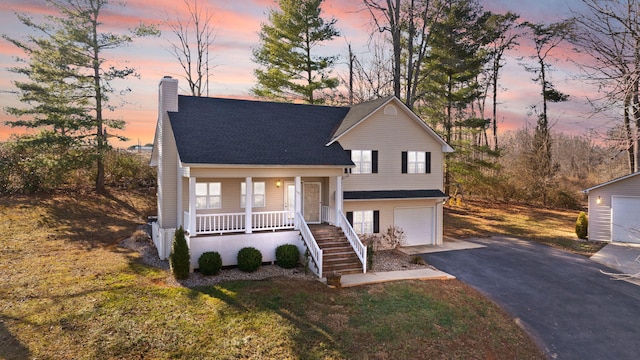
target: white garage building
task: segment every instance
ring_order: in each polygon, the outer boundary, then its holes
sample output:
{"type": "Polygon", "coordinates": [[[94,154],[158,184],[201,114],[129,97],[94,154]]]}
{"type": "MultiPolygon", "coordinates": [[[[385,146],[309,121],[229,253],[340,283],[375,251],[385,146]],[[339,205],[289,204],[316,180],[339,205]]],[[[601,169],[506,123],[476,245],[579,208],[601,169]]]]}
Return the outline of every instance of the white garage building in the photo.
{"type": "Polygon", "coordinates": [[[640,243],[640,171],[587,189],[582,191],[588,195],[588,213],[589,217],[588,234],[589,240],[596,241],[624,242],[629,243],[640,243]]]}

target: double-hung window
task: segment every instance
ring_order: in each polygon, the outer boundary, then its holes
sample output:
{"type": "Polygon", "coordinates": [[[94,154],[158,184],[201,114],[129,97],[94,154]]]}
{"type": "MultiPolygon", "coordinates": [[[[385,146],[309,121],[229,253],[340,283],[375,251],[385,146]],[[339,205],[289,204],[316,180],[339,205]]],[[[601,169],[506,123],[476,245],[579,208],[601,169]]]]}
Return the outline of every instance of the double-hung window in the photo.
{"type": "MultiPolygon", "coordinates": [[[[266,189],[265,182],[253,182],[253,207],[266,207],[266,189]]],[[[246,203],[246,183],[242,181],[241,186],[241,207],[245,209],[246,203]]]]}
{"type": "Polygon", "coordinates": [[[357,234],[362,234],[379,233],[379,210],[360,210],[358,211],[352,211],[346,213],[347,220],[351,223],[354,230],[357,234]]]}
{"type": "Polygon", "coordinates": [[[408,173],[425,173],[426,162],[425,157],[425,152],[408,151],[408,173]]]}
{"type": "Polygon", "coordinates": [[[402,173],[409,174],[420,174],[431,173],[431,152],[409,151],[402,151],[402,173]]]}
{"type": "Polygon", "coordinates": [[[357,234],[365,234],[373,232],[373,210],[367,210],[365,211],[353,211],[353,228],[357,234]]]}
{"type": "Polygon", "coordinates": [[[195,194],[196,192],[196,209],[219,209],[222,207],[221,194],[221,182],[203,182],[201,183],[196,183],[195,194]]]}
{"type": "Polygon", "coordinates": [[[356,174],[370,174],[378,172],[378,150],[350,150],[352,162],[355,164],[355,167],[351,169],[351,173],[356,174]]]}

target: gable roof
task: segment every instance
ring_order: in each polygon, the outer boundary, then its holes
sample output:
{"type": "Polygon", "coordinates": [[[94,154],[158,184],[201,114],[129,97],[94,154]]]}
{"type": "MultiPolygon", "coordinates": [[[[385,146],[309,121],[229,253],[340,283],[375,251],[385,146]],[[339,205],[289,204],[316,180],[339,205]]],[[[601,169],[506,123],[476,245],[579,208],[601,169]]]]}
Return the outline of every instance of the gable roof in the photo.
{"type": "Polygon", "coordinates": [[[395,96],[388,96],[383,98],[355,105],[351,107],[349,112],[344,119],[333,135],[328,145],[330,145],[338,141],[342,136],[356,127],[367,119],[377,111],[393,101],[403,111],[439,143],[441,144],[443,152],[454,152],[453,148],[448,144],[429,126],[395,96]]]}
{"type": "Polygon", "coordinates": [[[591,191],[599,188],[607,186],[614,183],[634,177],[638,175],[640,175],[640,172],[636,172],[631,174],[617,178],[601,184],[595,186],[581,191],[586,194],[587,194],[591,191]]]}
{"type": "Polygon", "coordinates": [[[354,166],[349,155],[338,143],[327,145],[334,130],[349,112],[349,107],[337,107],[201,97],[178,96],[178,112],[168,112],[180,160],[186,164],[273,165],[334,166],[349,167],[354,166]]]}

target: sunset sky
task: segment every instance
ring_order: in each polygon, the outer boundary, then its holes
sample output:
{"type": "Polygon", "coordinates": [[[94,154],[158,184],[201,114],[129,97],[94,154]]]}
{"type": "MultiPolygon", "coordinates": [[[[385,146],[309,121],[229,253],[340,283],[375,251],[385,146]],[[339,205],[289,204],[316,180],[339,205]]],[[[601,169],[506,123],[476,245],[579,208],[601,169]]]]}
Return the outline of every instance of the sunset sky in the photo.
{"type": "MultiPolygon", "coordinates": [[[[116,111],[108,113],[109,117],[126,120],[127,128],[122,132],[130,141],[113,143],[114,147],[124,147],[139,143],[152,143],[157,115],[157,86],[162,76],[169,75],[179,79],[182,75],[179,65],[168,51],[168,39],[175,40],[162,22],[186,15],[184,2],[180,0],[128,0],[125,7],[111,6],[102,19],[108,31],[120,32],[142,22],[160,24],[162,37],[139,39],[129,47],[105,53],[105,57],[117,64],[135,67],[142,78],[113,83],[119,91],[128,87],[132,91],[124,96],[112,95],[112,104],[120,105],[116,111]]],[[[215,56],[210,96],[250,98],[250,88],[254,85],[252,50],[258,46],[260,24],[267,21],[268,10],[276,5],[273,0],[200,0],[212,9],[216,36],[213,52],[215,56]]],[[[556,71],[552,75],[552,80],[559,90],[571,95],[571,101],[563,104],[552,104],[549,117],[554,125],[554,130],[579,134],[591,129],[603,132],[620,120],[616,115],[592,117],[587,98],[597,97],[596,87],[579,81],[577,68],[567,60],[578,57],[568,44],[554,53],[556,71]]],[[[534,76],[525,71],[521,63],[534,53],[528,41],[522,40],[520,48],[509,55],[502,76],[502,87],[506,89],[499,94],[499,110],[500,128],[504,131],[520,128],[535,123],[535,116],[530,115],[530,106],[540,102],[540,88],[530,80],[534,76]]],[[[351,43],[356,55],[363,60],[368,56],[367,43],[371,29],[370,16],[359,0],[326,0],[323,7],[323,17],[334,16],[342,36],[320,48],[323,53],[340,55],[340,60],[334,72],[347,75],[347,43],[351,43]]],[[[558,21],[571,15],[570,9],[580,9],[580,0],[547,0],[525,1],[501,0],[480,0],[485,9],[500,13],[511,11],[518,13],[524,20],[549,23],[558,21]]],[[[0,5],[0,33],[13,38],[23,38],[31,30],[17,22],[15,13],[24,13],[36,17],[51,11],[41,0],[4,0],[0,5]]],[[[0,107],[19,106],[11,80],[25,80],[6,69],[16,64],[14,57],[22,55],[17,48],[4,39],[0,39],[0,107]]],[[[11,134],[20,130],[7,127],[4,122],[11,119],[5,112],[0,111],[0,142],[8,139],[11,134]]],[[[186,81],[180,80],[182,92],[186,94],[186,81]]]]}

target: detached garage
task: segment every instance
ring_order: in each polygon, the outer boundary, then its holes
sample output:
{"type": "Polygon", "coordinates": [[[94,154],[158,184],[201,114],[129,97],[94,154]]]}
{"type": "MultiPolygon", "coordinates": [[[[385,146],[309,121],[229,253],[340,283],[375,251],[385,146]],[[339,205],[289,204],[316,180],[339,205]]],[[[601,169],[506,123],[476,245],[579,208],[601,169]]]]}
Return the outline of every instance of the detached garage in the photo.
{"type": "Polygon", "coordinates": [[[582,191],[588,195],[588,212],[589,217],[588,236],[590,240],[633,243],[640,243],[640,172],[639,172],[612,180],[582,191]]]}

